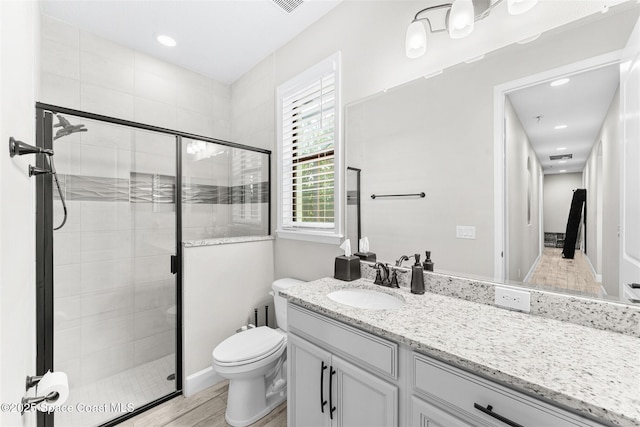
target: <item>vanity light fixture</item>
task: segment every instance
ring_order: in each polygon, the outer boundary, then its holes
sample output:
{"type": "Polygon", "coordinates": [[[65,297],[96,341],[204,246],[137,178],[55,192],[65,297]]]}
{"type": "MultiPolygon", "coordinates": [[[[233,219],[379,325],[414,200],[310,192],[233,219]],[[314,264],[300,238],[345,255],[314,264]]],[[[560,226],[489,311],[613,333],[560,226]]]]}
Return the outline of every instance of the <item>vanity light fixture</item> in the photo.
{"type": "Polygon", "coordinates": [[[177,44],[176,40],[171,37],[167,35],[161,34],[160,34],[156,36],[156,40],[161,44],[164,46],[169,47],[175,47],[177,44]]]}
{"type": "MultiPolygon", "coordinates": [[[[490,0],[454,0],[450,2],[428,7],[417,12],[407,29],[405,41],[405,50],[407,57],[414,59],[422,56],[426,53],[427,39],[426,22],[430,33],[447,32],[452,39],[459,39],[468,36],[474,30],[474,23],[487,17],[494,8],[505,0],[498,0],[494,2],[490,0]]],[[[535,6],[538,0],[507,0],[507,6],[509,14],[516,15],[526,12],[535,6]]]]}
{"type": "Polygon", "coordinates": [[[448,28],[449,36],[453,39],[460,39],[470,35],[474,28],[475,18],[474,6],[472,0],[455,0],[452,4],[448,16],[448,28]]]}
{"type": "Polygon", "coordinates": [[[564,129],[568,127],[566,124],[559,124],[561,125],[556,125],[553,129],[560,130],[564,129]]]}
{"type": "Polygon", "coordinates": [[[570,78],[563,78],[552,81],[550,84],[550,86],[555,87],[561,86],[567,84],[570,80],[570,78]]]}

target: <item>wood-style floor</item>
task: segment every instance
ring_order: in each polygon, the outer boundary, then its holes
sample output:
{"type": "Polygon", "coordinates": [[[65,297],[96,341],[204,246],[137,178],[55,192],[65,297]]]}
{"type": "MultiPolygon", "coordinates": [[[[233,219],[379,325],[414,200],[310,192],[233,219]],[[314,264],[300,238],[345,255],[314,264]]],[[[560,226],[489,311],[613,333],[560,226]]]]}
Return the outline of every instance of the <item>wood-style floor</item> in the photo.
{"type": "MultiPolygon", "coordinates": [[[[119,425],[125,427],[223,427],[230,425],[225,421],[225,414],[227,399],[228,381],[224,381],[187,398],[183,397],[177,397],[124,422],[119,425]]],[[[286,427],[286,418],[287,414],[286,401],[262,419],[251,425],[251,427],[286,427]]]]}
{"type": "Polygon", "coordinates": [[[554,288],[560,291],[578,292],[587,296],[602,296],[601,284],[596,282],[588,263],[586,256],[582,251],[576,249],[574,259],[566,259],[562,258],[562,249],[558,248],[544,248],[542,256],[531,277],[526,283],[534,285],[540,285],[546,289],[554,288]]]}

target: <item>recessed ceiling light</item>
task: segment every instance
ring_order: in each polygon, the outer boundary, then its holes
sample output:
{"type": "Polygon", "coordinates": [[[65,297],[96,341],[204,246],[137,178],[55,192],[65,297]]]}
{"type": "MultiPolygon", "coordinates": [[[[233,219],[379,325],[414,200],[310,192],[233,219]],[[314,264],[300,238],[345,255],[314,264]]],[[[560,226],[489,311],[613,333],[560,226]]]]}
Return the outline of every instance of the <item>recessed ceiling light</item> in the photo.
{"type": "Polygon", "coordinates": [[[565,160],[561,160],[557,162],[560,164],[563,164],[568,162],[565,160]]]}
{"type": "Polygon", "coordinates": [[[556,125],[554,128],[554,129],[559,130],[567,128],[567,125],[566,124],[562,124],[560,125],[556,125]]]}
{"type": "Polygon", "coordinates": [[[175,47],[177,44],[176,40],[171,37],[167,35],[159,34],[156,38],[159,43],[165,46],[170,47],[175,47]]]}
{"type": "Polygon", "coordinates": [[[555,87],[563,85],[568,83],[571,80],[568,78],[561,78],[550,83],[551,86],[555,87]]]}
{"type": "Polygon", "coordinates": [[[561,173],[568,172],[565,170],[567,169],[563,169],[558,171],[561,173]]]}
{"type": "Polygon", "coordinates": [[[555,150],[559,151],[563,151],[567,149],[567,147],[559,147],[555,150]]]}

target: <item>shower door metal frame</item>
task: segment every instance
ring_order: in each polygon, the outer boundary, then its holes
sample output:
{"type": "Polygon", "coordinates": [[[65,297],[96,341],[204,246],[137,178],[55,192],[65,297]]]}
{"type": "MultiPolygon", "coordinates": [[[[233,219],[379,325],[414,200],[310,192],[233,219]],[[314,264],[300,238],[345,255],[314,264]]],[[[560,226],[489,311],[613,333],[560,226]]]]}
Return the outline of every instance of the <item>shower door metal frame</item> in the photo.
{"type": "MultiPolygon", "coordinates": [[[[171,393],[101,425],[101,427],[111,427],[181,394],[183,386],[182,357],[182,289],[183,285],[182,246],[182,139],[192,139],[260,153],[268,155],[268,182],[271,183],[271,151],[236,143],[131,121],[38,102],[36,102],[36,146],[52,150],[53,132],[53,123],[52,112],[144,130],[174,136],[176,140],[176,246],[175,251],[178,262],[176,268],[176,390],[171,393]]],[[[54,368],[54,326],[53,299],[54,295],[53,264],[53,193],[52,178],[50,174],[36,175],[36,354],[36,365],[37,375],[43,375],[48,370],[54,368]]],[[[54,415],[37,412],[37,427],[54,427],[54,415]]],[[[271,190],[269,186],[267,235],[271,235],[271,190]]],[[[36,166],[47,168],[43,156],[38,156],[36,166]]]]}

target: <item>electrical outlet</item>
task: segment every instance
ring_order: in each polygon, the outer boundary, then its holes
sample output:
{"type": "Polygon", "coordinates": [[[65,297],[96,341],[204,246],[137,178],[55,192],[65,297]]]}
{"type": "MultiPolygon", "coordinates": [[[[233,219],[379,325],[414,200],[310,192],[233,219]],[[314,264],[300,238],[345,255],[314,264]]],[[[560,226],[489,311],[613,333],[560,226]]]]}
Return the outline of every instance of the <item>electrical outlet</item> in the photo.
{"type": "Polygon", "coordinates": [[[530,312],[530,293],[526,291],[517,290],[495,286],[495,304],[499,306],[525,312],[530,312]]]}

